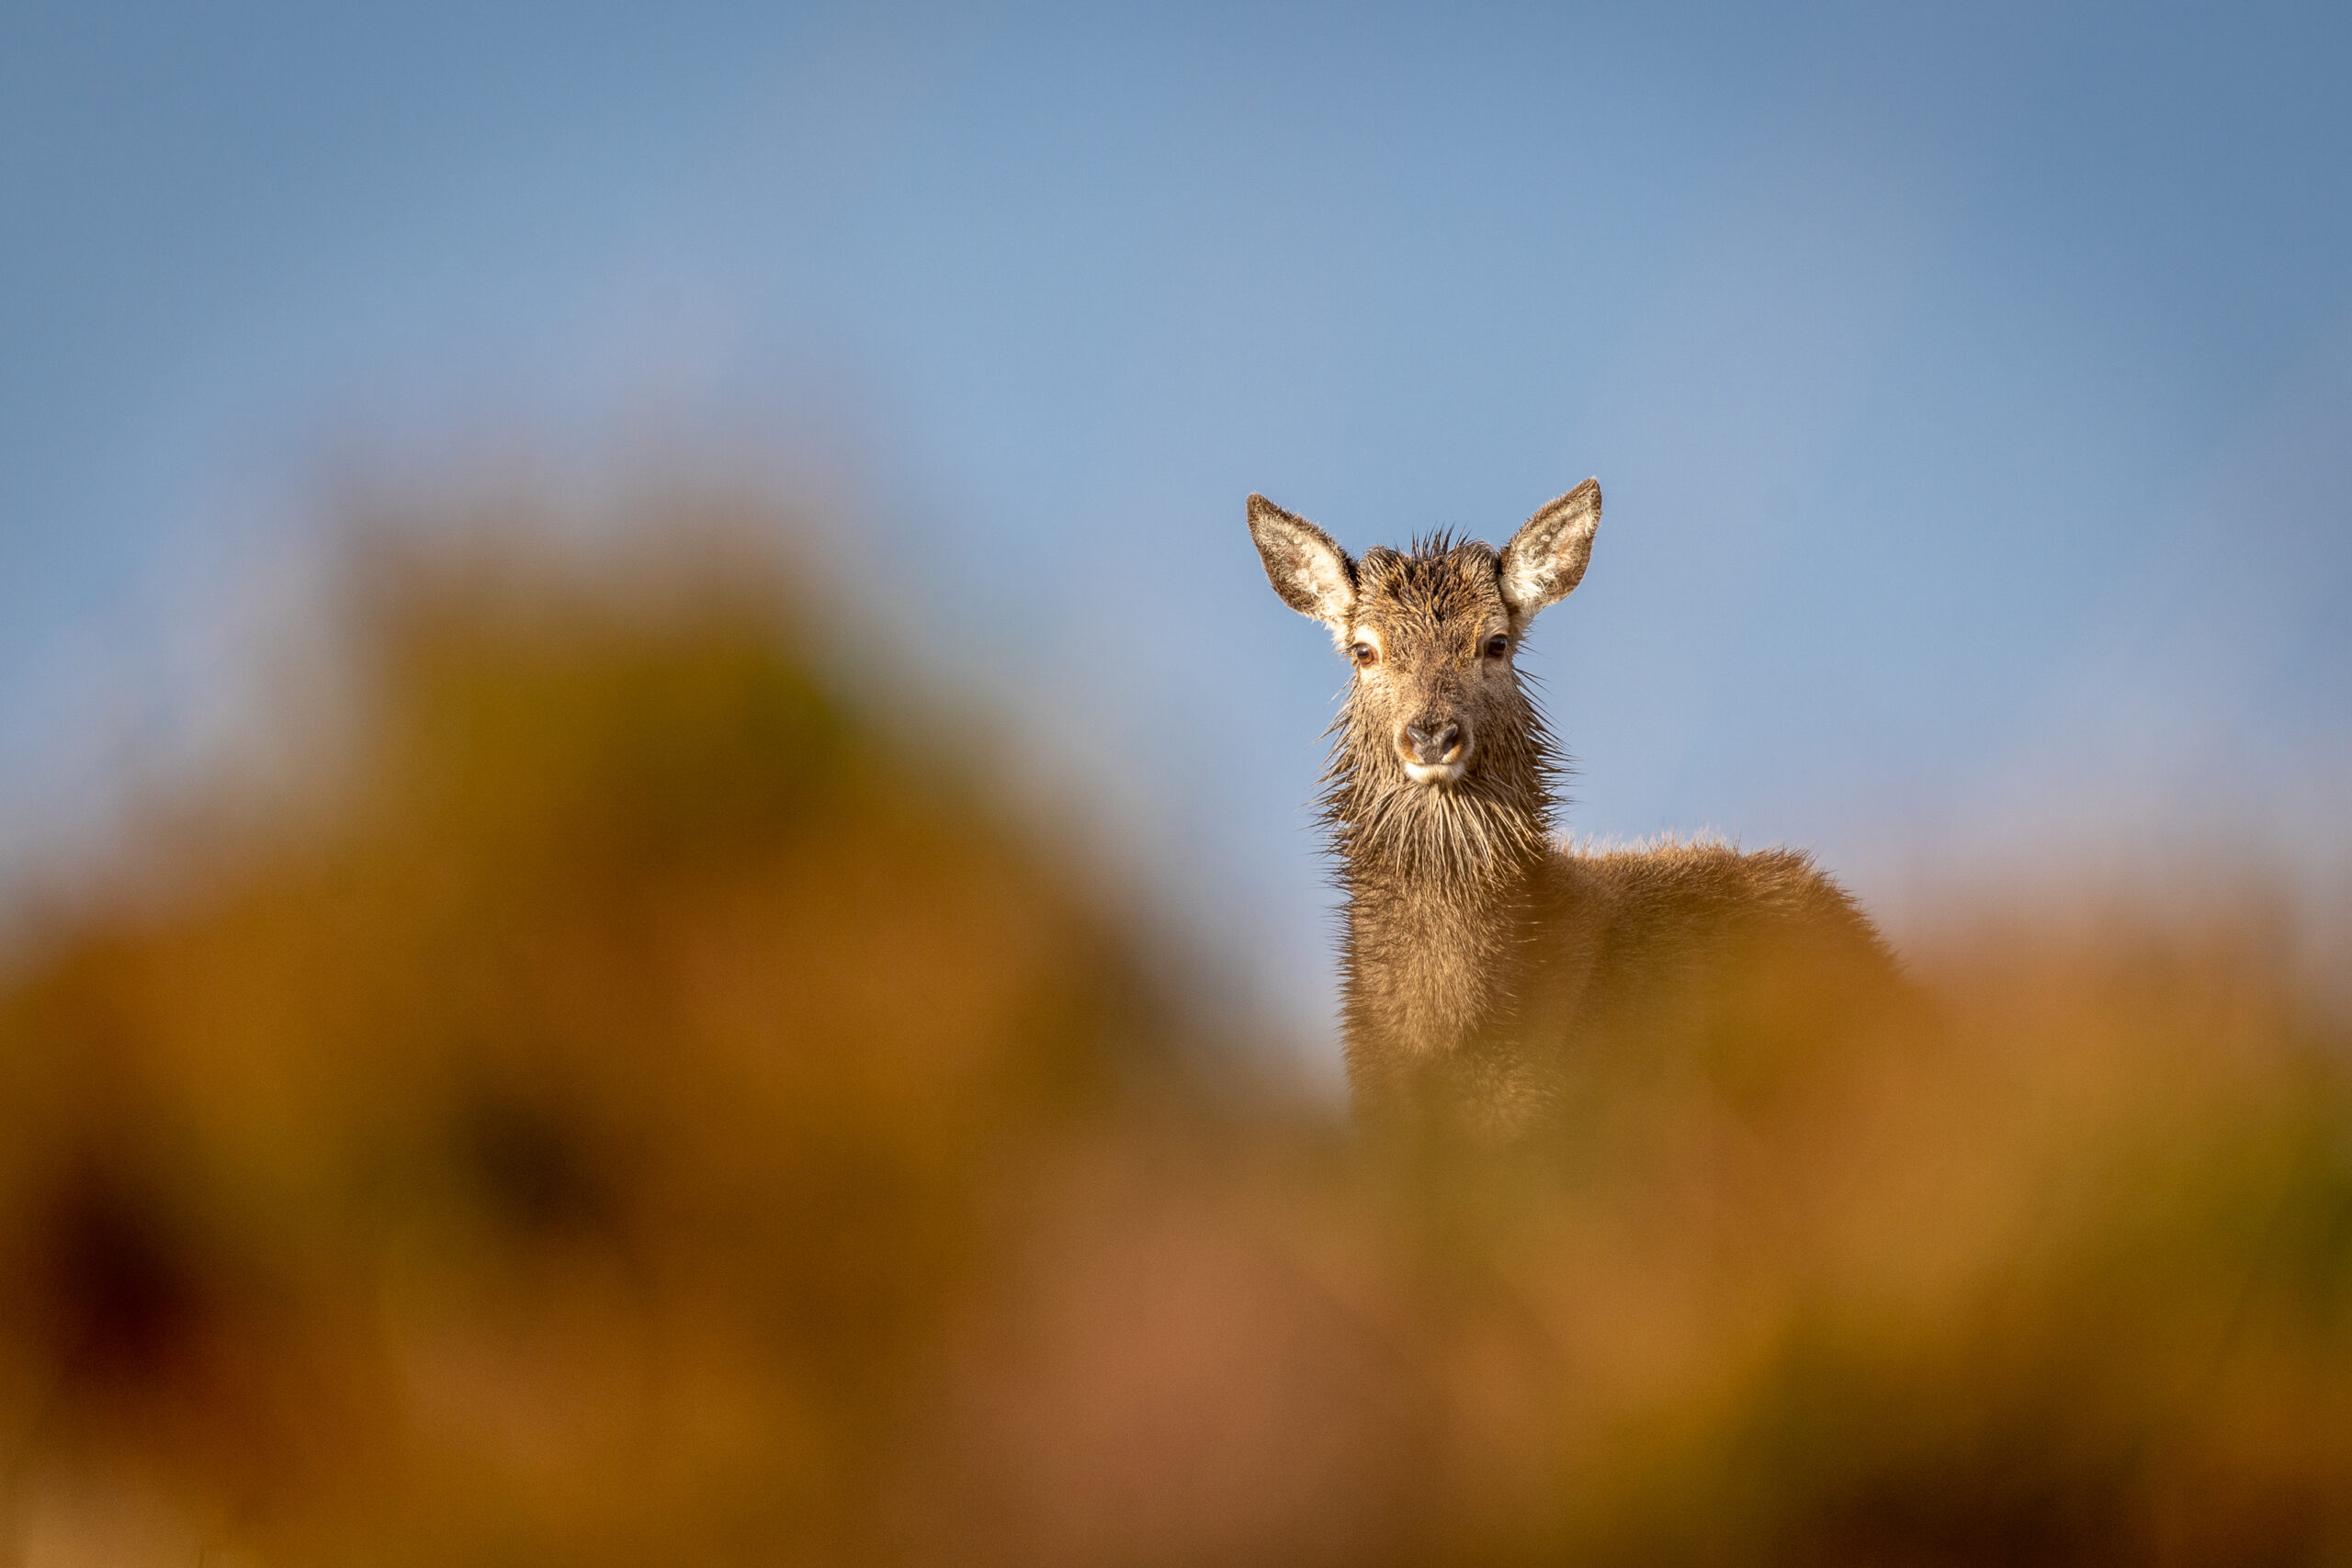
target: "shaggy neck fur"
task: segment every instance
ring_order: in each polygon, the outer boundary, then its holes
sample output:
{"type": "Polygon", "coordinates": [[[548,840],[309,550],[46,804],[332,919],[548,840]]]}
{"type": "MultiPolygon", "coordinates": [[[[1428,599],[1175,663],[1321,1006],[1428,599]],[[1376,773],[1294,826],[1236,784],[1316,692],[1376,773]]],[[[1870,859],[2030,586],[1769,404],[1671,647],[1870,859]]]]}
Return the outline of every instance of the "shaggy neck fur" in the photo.
{"type": "Polygon", "coordinates": [[[1342,976],[1349,1055],[1355,1071],[1383,1076],[1436,1063],[1474,1043],[1509,1015],[1531,922],[1531,880],[1551,848],[1552,792],[1563,765],[1541,719],[1521,690],[1515,714],[1490,715],[1479,728],[1475,766],[1456,784],[1433,788],[1409,780],[1385,726],[1374,726],[1352,699],[1336,720],[1323,811],[1347,908],[1342,976]]]}

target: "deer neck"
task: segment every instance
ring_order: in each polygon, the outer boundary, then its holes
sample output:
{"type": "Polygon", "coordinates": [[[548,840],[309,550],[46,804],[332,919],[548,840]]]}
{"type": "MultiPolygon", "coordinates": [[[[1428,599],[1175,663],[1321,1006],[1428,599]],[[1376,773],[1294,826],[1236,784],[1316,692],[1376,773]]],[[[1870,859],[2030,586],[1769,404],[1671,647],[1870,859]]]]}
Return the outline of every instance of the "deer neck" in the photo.
{"type": "Polygon", "coordinates": [[[1339,760],[1325,809],[1345,896],[1344,1008],[1351,1059],[1403,1066],[1444,1056],[1487,1033],[1512,1007],[1531,920],[1534,877],[1550,850],[1550,749],[1538,729],[1520,747],[1442,793],[1339,760]]]}

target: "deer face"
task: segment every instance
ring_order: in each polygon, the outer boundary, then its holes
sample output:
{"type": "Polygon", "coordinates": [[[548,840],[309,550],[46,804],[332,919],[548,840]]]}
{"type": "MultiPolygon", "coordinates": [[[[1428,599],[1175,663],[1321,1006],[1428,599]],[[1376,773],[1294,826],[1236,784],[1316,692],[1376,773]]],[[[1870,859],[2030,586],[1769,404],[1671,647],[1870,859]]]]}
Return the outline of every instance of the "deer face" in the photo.
{"type": "Polygon", "coordinates": [[[1357,591],[1343,649],[1354,666],[1354,702],[1369,732],[1385,737],[1408,779],[1422,785],[1451,785],[1466,773],[1490,724],[1505,720],[1518,689],[1510,661],[1516,640],[1500,591],[1495,551],[1476,541],[1406,553],[1374,548],[1356,565],[1357,591]]]}
{"type": "Polygon", "coordinates": [[[1286,604],[1325,624],[1355,669],[1350,716],[1361,747],[1376,743],[1385,754],[1358,758],[1359,764],[1400,771],[1404,781],[1430,789],[1454,786],[1479,765],[1481,740],[1529,722],[1512,658],[1533,615],[1571,590],[1581,578],[1600,513],[1597,482],[1589,480],[1536,513],[1501,553],[1478,541],[1427,540],[1408,553],[1377,547],[1353,561],[1318,528],[1253,494],[1249,520],[1271,581],[1286,604]]]}

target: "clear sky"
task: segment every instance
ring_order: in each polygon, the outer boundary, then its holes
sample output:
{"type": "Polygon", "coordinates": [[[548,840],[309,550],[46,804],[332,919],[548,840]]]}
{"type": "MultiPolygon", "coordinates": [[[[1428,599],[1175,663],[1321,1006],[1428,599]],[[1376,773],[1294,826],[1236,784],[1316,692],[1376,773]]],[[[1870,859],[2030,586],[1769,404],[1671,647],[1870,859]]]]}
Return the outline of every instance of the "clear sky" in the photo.
{"type": "Polygon", "coordinates": [[[1918,869],[2035,858],[2054,842],[2214,837],[2313,867],[2352,864],[2352,16],[2344,6],[1137,7],[118,6],[6,0],[0,36],[0,864],[23,863],[256,700],[240,640],[285,588],[345,464],[450,472],[518,445],[589,484],[623,471],[635,446],[765,452],[855,493],[826,553],[890,609],[918,667],[1017,696],[1032,764],[1069,779],[1184,912],[1306,1032],[1319,1030],[1329,971],[1307,802],[1340,665],[1266,587],[1242,528],[1242,496],[1260,489],[1357,548],[1443,523],[1498,540],[1542,501],[1597,473],[1608,507],[1587,583],[1541,624],[1529,656],[1580,769],[1571,825],[1600,836],[1713,826],[1752,844],[1797,840],[1889,903],[1918,869]]]}

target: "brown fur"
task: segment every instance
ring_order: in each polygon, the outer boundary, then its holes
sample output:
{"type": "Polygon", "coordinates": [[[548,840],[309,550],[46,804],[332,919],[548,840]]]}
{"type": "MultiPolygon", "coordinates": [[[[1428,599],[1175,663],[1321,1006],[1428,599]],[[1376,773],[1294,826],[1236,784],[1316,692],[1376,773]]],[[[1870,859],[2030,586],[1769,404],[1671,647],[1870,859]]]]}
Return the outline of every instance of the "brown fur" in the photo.
{"type": "Polygon", "coordinates": [[[1890,955],[1852,899],[1795,851],[1743,853],[1724,843],[1673,841],[1597,852],[1555,842],[1552,796],[1561,761],[1514,661],[1528,623],[1580,581],[1600,513],[1598,484],[1589,480],[1537,513],[1505,549],[1439,536],[1351,560],[1317,528],[1252,495],[1249,515],[1271,579],[1287,604],[1324,622],[1358,666],[1335,735],[1323,806],[1346,906],[1341,963],[1346,1055],[1360,1114],[1376,1125],[1464,1132],[1483,1141],[1510,1142],[1574,1126],[1603,1081],[1665,1072],[1701,1071],[1731,1097],[1769,1091],[1784,1066],[1844,1036],[1893,981],[1890,955]]]}

